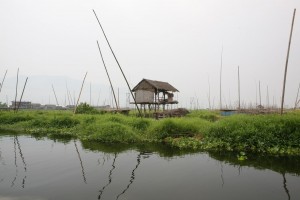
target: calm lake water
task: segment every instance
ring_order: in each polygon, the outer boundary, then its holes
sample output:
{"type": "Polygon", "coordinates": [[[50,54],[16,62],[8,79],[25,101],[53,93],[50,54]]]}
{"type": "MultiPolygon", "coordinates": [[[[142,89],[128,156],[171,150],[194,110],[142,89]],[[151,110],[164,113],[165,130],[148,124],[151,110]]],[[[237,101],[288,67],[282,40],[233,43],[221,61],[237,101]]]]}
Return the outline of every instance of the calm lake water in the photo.
{"type": "Polygon", "coordinates": [[[9,200],[28,199],[32,200],[59,199],[79,199],[94,200],[125,199],[129,200],[178,199],[202,199],[206,200],[215,199],[240,199],[260,199],[269,200],[300,199],[300,157],[273,157],[251,156],[245,161],[238,161],[235,154],[196,152],[182,152],[170,149],[162,145],[141,145],[137,146],[119,145],[108,145],[83,142],[76,140],[58,140],[43,138],[38,139],[26,136],[0,135],[0,200],[9,200]]]}

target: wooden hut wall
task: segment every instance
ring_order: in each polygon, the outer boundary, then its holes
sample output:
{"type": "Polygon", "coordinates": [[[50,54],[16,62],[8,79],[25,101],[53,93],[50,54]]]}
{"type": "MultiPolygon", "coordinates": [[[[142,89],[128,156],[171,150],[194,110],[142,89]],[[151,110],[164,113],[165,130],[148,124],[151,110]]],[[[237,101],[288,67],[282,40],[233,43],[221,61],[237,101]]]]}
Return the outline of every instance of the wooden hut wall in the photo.
{"type": "Polygon", "coordinates": [[[136,95],[135,99],[136,97],[136,102],[139,103],[153,103],[154,101],[154,92],[145,90],[137,90],[135,94],[136,95]]]}

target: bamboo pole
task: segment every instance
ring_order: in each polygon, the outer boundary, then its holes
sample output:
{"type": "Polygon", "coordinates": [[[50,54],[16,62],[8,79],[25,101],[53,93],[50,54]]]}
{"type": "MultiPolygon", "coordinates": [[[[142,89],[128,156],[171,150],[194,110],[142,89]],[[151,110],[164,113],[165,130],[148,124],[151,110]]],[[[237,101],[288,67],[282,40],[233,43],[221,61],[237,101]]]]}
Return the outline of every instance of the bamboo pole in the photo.
{"type": "Polygon", "coordinates": [[[25,89],[27,83],[28,77],[27,77],[25,81],[25,82],[22,92],[19,103],[18,104],[18,108],[17,106],[16,112],[18,112],[20,105],[20,104],[22,100],[22,99],[25,89]]]}
{"type": "Polygon", "coordinates": [[[101,50],[100,46],[98,41],[97,40],[97,44],[101,58],[106,72],[107,76],[109,80],[110,86],[112,91],[116,106],[117,110],[119,110],[117,99],[115,93],[110,77],[105,63],[101,50]]]}
{"type": "Polygon", "coordinates": [[[240,79],[239,66],[238,67],[238,102],[239,100],[238,105],[238,109],[239,111],[241,107],[240,106],[240,79]]]}
{"type": "Polygon", "coordinates": [[[221,55],[221,59],[220,74],[220,111],[222,108],[222,70],[223,60],[222,62],[223,58],[222,60],[223,54],[223,44],[222,46],[221,55]]]}
{"type": "Polygon", "coordinates": [[[55,91],[53,84],[52,83],[52,87],[55,98],[56,102],[56,105],[59,105],[57,97],[55,91]]]}
{"type": "Polygon", "coordinates": [[[260,108],[262,106],[261,101],[261,93],[260,80],[259,83],[259,96],[260,108]]]}
{"type": "Polygon", "coordinates": [[[14,111],[16,111],[17,105],[17,100],[18,86],[18,81],[19,71],[19,67],[17,71],[17,75],[16,88],[15,98],[14,111]]]}
{"type": "Polygon", "coordinates": [[[209,88],[208,95],[209,109],[211,110],[212,109],[211,104],[211,98],[210,85],[210,81],[208,76],[208,86],[209,86],[208,90],[209,88]]]}
{"type": "Polygon", "coordinates": [[[6,77],[7,71],[8,71],[7,69],[4,75],[3,79],[0,85],[0,93],[1,93],[4,82],[4,81],[6,77]]]}
{"type": "Polygon", "coordinates": [[[285,67],[284,76],[283,87],[282,94],[281,105],[281,109],[280,113],[282,116],[283,112],[284,100],[285,95],[285,91],[286,81],[287,71],[289,56],[291,42],[293,30],[294,22],[296,11],[296,9],[294,9],[292,21],[291,27],[289,40],[287,54],[286,62],[285,67]]]}
{"type": "Polygon", "coordinates": [[[129,90],[131,94],[134,101],[136,107],[138,111],[140,116],[142,117],[141,113],[136,102],[136,100],[131,89],[126,77],[116,57],[108,40],[105,33],[103,28],[97,16],[95,11],[93,10],[94,13],[100,27],[106,40],[111,51],[115,59],[122,74],[125,80],[129,90]]]}
{"type": "Polygon", "coordinates": [[[76,114],[77,107],[81,96],[82,91],[86,77],[88,72],[86,72],[86,73],[83,80],[80,92],[78,97],[77,102],[74,109],[74,114],[76,114]]]}
{"type": "Polygon", "coordinates": [[[297,94],[295,102],[294,111],[297,107],[298,102],[298,98],[300,87],[300,82],[299,84],[297,94]]]}
{"type": "Polygon", "coordinates": [[[70,97],[68,87],[66,82],[66,87],[67,97],[69,105],[71,105],[71,99],[70,101],[71,98],[70,97]]]}

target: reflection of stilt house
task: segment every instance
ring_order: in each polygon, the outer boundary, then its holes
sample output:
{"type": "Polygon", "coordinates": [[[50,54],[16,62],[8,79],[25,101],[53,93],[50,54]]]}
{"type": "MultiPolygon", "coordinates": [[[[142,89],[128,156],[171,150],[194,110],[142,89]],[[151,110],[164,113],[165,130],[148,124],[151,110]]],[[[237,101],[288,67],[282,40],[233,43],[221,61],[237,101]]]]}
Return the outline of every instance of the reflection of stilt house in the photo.
{"type": "Polygon", "coordinates": [[[178,90],[168,83],[166,82],[156,81],[145,79],[144,79],[138,83],[132,90],[135,94],[135,97],[136,103],[141,105],[141,108],[145,108],[143,109],[146,110],[146,106],[147,104],[149,110],[159,111],[160,107],[161,105],[164,111],[165,109],[165,105],[174,104],[178,104],[178,101],[177,101],[173,99],[174,95],[174,92],[179,92],[178,90]]]}

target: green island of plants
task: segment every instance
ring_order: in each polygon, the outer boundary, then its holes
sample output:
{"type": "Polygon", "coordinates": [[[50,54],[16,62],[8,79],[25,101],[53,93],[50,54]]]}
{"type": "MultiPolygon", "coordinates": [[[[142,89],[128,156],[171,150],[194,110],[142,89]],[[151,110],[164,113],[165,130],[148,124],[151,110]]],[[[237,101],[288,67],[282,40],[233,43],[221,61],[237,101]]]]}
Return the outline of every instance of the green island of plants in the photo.
{"type": "Polygon", "coordinates": [[[225,117],[221,117],[218,112],[205,110],[193,111],[184,117],[178,118],[169,118],[158,120],[147,118],[136,117],[135,113],[131,113],[127,116],[119,114],[112,114],[97,111],[85,104],[81,104],[78,109],[78,113],[75,115],[70,111],[32,111],[26,110],[15,113],[12,111],[0,111],[0,132],[14,131],[18,133],[27,134],[43,137],[58,138],[66,137],[77,138],[83,141],[90,141],[108,143],[163,143],[174,148],[185,149],[220,151],[236,151],[242,156],[238,159],[246,158],[245,152],[270,154],[279,155],[300,155],[300,111],[288,112],[282,116],[278,114],[258,115],[254,115],[238,114],[225,117]]]}

